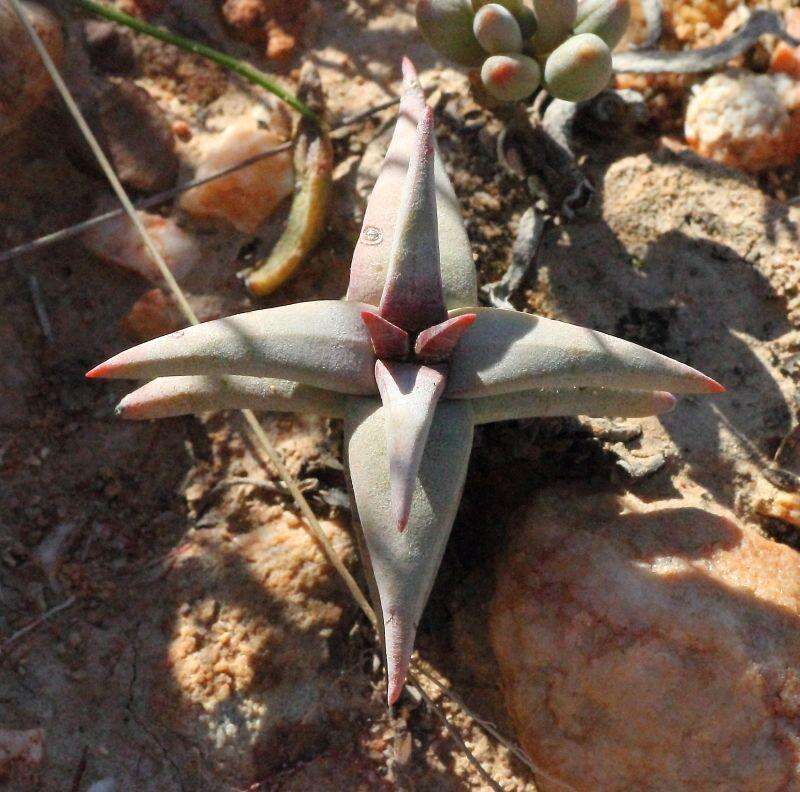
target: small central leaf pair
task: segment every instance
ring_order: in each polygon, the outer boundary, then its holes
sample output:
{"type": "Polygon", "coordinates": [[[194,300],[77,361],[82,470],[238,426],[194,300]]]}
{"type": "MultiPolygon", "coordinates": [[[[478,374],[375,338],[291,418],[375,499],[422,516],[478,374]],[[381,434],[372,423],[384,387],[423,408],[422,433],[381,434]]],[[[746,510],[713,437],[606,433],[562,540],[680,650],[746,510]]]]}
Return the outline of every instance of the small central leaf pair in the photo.
{"type": "Polygon", "coordinates": [[[462,335],[476,318],[475,312],[464,313],[449,318],[444,300],[440,263],[435,178],[435,151],[432,109],[425,106],[418,124],[405,179],[385,283],[377,312],[366,310],[361,313],[376,355],[375,379],[386,414],[387,447],[392,508],[397,529],[403,532],[408,521],[416,479],[436,406],[445,390],[449,358],[462,335]]]}

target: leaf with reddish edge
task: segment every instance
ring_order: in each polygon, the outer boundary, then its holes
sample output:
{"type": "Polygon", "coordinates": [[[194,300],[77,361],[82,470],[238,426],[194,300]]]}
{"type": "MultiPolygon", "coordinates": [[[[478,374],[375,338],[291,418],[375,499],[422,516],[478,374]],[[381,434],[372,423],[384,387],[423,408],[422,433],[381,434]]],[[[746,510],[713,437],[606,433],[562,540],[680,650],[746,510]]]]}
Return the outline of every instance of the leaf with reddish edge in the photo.
{"type": "Polygon", "coordinates": [[[402,532],[406,526],[411,506],[411,501],[420,463],[437,403],[445,388],[445,374],[436,368],[410,363],[397,363],[378,360],[375,365],[375,377],[381,399],[386,410],[386,441],[389,459],[389,473],[390,495],[396,528],[402,532]]]}
{"type": "Polygon", "coordinates": [[[440,264],[434,176],[433,111],[426,107],[420,120],[402,194],[386,280],[380,303],[381,316],[407,331],[419,331],[444,320],[447,316],[443,297],[440,264]]]}
{"type": "Polygon", "coordinates": [[[196,325],[139,345],[121,353],[88,372],[87,377],[146,379],[162,376],[232,374],[283,378],[344,393],[367,395],[376,393],[374,378],[374,354],[370,338],[360,314],[367,306],[341,301],[328,300],[296,304],[246,313],[196,325]]]}
{"type": "Polygon", "coordinates": [[[388,697],[390,705],[398,699],[402,690],[414,645],[416,630],[438,570],[457,510],[466,475],[473,438],[472,408],[469,402],[440,401],[434,415],[415,481],[411,510],[405,531],[387,530],[394,517],[389,491],[389,458],[386,444],[387,408],[374,406],[373,400],[349,399],[349,412],[344,424],[344,452],[365,552],[365,562],[373,572],[373,603],[378,611],[387,663],[388,697]]]}
{"type": "Polygon", "coordinates": [[[467,313],[450,318],[439,324],[426,329],[418,335],[415,345],[415,355],[420,361],[429,362],[440,362],[448,359],[459,340],[465,331],[475,320],[477,314],[471,313],[467,313]]]}
{"type": "Polygon", "coordinates": [[[226,377],[192,376],[159,377],[125,396],[117,406],[116,413],[121,417],[133,420],[145,420],[214,411],[236,409],[251,409],[259,411],[306,413],[341,418],[345,412],[345,395],[330,390],[301,385],[292,381],[268,378],[231,375],[226,377]]]}
{"type": "Polygon", "coordinates": [[[677,393],[710,393],[724,391],[723,387],[699,371],[677,361],[630,342],[600,332],[534,315],[499,309],[475,309],[476,318],[454,350],[449,366],[447,392],[449,398],[472,398],[532,389],[583,386],[638,390],[667,390],[677,393]]]}
{"type": "Polygon", "coordinates": [[[378,313],[371,311],[362,311],[361,316],[369,333],[375,353],[378,358],[393,359],[402,359],[410,353],[410,340],[408,334],[403,330],[382,317],[378,313]]]}
{"type": "MultiPolygon", "coordinates": [[[[424,95],[413,65],[408,58],[403,58],[403,89],[397,123],[385,158],[367,205],[360,235],[355,248],[351,266],[351,274],[346,299],[378,305],[383,291],[398,212],[398,197],[402,191],[418,125],[426,106],[424,95]]],[[[442,286],[445,304],[449,310],[478,304],[477,279],[470,245],[461,215],[459,203],[445,169],[439,151],[435,150],[434,170],[442,286]]]]}

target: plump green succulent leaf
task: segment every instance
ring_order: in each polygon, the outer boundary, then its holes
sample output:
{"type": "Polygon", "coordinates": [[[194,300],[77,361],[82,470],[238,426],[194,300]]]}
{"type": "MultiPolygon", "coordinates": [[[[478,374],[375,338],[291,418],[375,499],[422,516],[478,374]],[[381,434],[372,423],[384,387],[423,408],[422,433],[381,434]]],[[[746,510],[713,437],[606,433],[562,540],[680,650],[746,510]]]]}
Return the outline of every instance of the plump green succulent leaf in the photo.
{"type": "Polygon", "coordinates": [[[573,102],[584,101],[596,95],[608,85],[612,72],[612,61],[609,47],[602,39],[592,33],[582,33],[569,38],[548,56],[544,68],[544,83],[548,91],[556,97],[573,102]]]}
{"type": "Polygon", "coordinates": [[[472,5],[473,11],[477,14],[480,9],[493,2],[504,7],[513,15],[521,29],[523,39],[527,41],[533,36],[537,28],[537,23],[535,15],[532,8],[523,0],[472,0],[472,5]]]}
{"type": "Polygon", "coordinates": [[[539,85],[541,80],[541,74],[539,64],[533,59],[523,54],[514,53],[506,55],[493,55],[486,59],[481,70],[481,78],[484,86],[491,95],[502,101],[518,101],[530,96],[539,85]]]}
{"type": "MultiPolygon", "coordinates": [[[[399,197],[403,188],[418,125],[426,106],[424,95],[412,63],[406,57],[403,61],[404,84],[397,123],[382,167],[367,205],[360,235],[353,255],[347,299],[378,305],[384,288],[399,207],[399,197]]],[[[477,304],[477,278],[470,245],[461,215],[458,201],[437,149],[434,164],[436,204],[442,287],[445,304],[448,310],[477,304]]]]}
{"type": "Polygon", "coordinates": [[[473,23],[473,31],[482,48],[490,54],[521,52],[523,45],[523,37],[519,24],[511,12],[502,5],[495,3],[489,3],[481,8],[475,15],[473,23]]]}
{"type": "Polygon", "coordinates": [[[537,22],[537,31],[530,41],[536,55],[549,53],[567,38],[575,21],[577,13],[577,0],[533,0],[533,8],[537,22]]]}
{"type": "Polygon", "coordinates": [[[451,358],[446,395],[451,398],[472,398],[532,389],[585,386],[643,390],[667,390],[678,393],[718,392],[722,387],[695,369],[633,343],[589,329],[529,314],[497,309],[477,309],[475,322],[465,331],[451,358]]]}
{"type": "Polygon", "coordinates": [[[243,409],[323,415],[341,419],[345,413],[346,397],[340,393],[280,379],[234,375],[225,377],[197,376],[160,377],[155,379],[124,397],[117,407],[117,414],[124,418],[134,420],[147,420],[222,410],[243,409]]]}
{"type": "Polygon", "coordinates": [[[401,693],[413,649],[416,630],[435,578],[457,510],[466,475],[473,434],[472,409],[469,402],[440,402],[436,409],[414,487],[408,522],[403,533],[393,529],[394,515],[390,497],[389,459],[386,442],[387,410],[366,400],[350,399],[350,412],[344,422],[344,449],[361,530],[378,597],[382,619],[389,685],[389,702],[394,703],[401,693]]]}
{"type": "Polygon", "coordinates": [[[533,389],[471,400],[476,424],[540,417],[550,417],[583,415],[591,417],[642,417],[666,413],[674,407],[676,400],[670,393],[663,391],[625,391],[602,388],[580,388],[533,389]]]}
{"type": "Polygon", "coordinates": [[[609,49],[613,49],[623,37],[629,24],[631,13],[630,0],[579,0],[575,28],[574,33],[593,33],[605,42],[609,49]]]}
{"type": "Polygon", "coordinates": [[[470,0],[417,0],[416,17],[420,32],[429,45],[442,55],[463,66],[473,67],[479,65],[484,57],[484,53],[473,33],[472,25],[473,13],[470,0]]]}
{"type": "Polygon", "coordinates": [[[368,307],[358,303],[328,300],[303,303],[240,314],[193,326],[139,345],[119,354],[92,370],[87,376],[130,379],[150,379],[163,376],[236,374],[287,379],[344,393],[367,395],[377,393],[374,378],[374,355],[370,338],[360,314],[368,307]]]}

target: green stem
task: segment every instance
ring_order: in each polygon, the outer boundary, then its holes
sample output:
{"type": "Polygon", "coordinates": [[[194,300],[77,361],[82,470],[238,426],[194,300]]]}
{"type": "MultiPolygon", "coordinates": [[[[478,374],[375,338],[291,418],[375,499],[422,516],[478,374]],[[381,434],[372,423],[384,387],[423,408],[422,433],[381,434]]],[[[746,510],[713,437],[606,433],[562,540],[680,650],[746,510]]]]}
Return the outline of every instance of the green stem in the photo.
{"type": "Polygon", "coordinates": [[[263,72],[238,59],[188,38],[172,33],[93,0],[72,0],[72,2],[87,11],[178,47],[184,50],[204,57],[241,76],[250,82],[263,88],[275,95],[316,124],[320,128],[324,128],[320,118],[304,103],[273,81],[263,72]]]}

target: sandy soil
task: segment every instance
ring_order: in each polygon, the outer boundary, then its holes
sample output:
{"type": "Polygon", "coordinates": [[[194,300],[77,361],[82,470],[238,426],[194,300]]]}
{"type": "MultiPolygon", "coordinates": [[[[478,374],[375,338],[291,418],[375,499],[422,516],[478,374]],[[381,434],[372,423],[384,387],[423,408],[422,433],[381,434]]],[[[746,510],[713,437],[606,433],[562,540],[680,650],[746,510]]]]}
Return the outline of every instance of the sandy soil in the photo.
{"type": "MultiPolygon", "coordinates": [[[[83,790],[99,780],[115,778],[118,790],[329,789],[482,789],[486,785],[434,715],[409,698],[393,718],[386,710],[377,650],[366,624],[302,529],[280,487],[228,486],[231,477],[266,478],[236,414],[128,425],[114,418],[113,409],[126,384],[86,382],[83,372],[130,343],[119,322],[151,283],[101,262],[73,240],[7,265],[0,296],[0,728],[44,728],[46,756],[32,790],[83,790]],[[72,595],[76,603],[22,638],[3,644],[17,630],[72,595]],[[44,336],[32,302],[30,277],[34,275],[52,327],[52,342],[44,336]]],[[[795,422],[800,315],[796,254],[800,209],[768,198],[756,182],[646,136],[587,149],[586,167],[599,191],[593,211],[547,231],[537,272],[515,298],[517,306],[618,334],[697,366],[727,385],[730,394],[714,402],[688,398],[665,419],[610,423],[556,419],[487,426],[478,432],[462,507],[418,637],[419,657],[480,716],[512,736],[488,639],[485,607],[493,589],[494,563],[519,507],[535,489],[571,479],[652,501],[680,493],[718,503],[796,547],[800,536],[783,523],[757,517],[755,504],[774,489],[761,474],[795,422]]],[[[494,153],[498,122],[480,109],[465,116],[467,79],[440,63],[417,36],[409,3],[325,0],[303,46],[321,74],[332,119],[347,117],[395,94],[401,53],[413,57],[436,102],[440,143],[465,214],[482,284],[496,279],[507,265],[519,217],[531,201],[523,184],[498,166],[494,153]]],[[[384,147],[391,110],[335,134],[337,197],[325,239],[302,273],[268,301],[255,302],[235,274],[274,235],[281,219],[239,254],[229,236],[208,234],[208,262],[186,284],[195,304],[207,316],[342,294],[364,194],[384,147]]],[[[3,248],[86,217],[107,187],[64,143],[67,123],[53,101],[11,153],[0,180],[0,243],[3,248]]],[[[135,79],[157,98],[170,119],[188,121],[194,129],[218,128],[232,108],[259,98],[213,68],[149,42],[137,42],[135,79]]],[[[308,491],[337,548],[362,580],[350,539],[336,423],[269,415],[263,423],[308,491]]],[[[454,702],[443,707],[491,775],[506,789],[534,789],[533,776],[454,702]]],[[[164,22],[241,54],[254,52],[228,36],[207,2],[190,15],[178,0],[167,4],[164,22]]],[[[282,72],[289,85],[300,56],[282,72]]]]}

